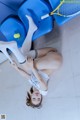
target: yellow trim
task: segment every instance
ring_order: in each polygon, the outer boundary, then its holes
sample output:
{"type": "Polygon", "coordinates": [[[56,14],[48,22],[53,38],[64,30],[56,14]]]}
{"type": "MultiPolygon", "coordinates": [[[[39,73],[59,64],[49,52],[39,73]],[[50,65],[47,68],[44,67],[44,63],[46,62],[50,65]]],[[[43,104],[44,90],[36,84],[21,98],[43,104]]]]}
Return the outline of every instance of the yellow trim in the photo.
{"type": "Polygon", "coordinates": [[[14,38],[20,38],[20,33],[16,33],[15,35],[14,33],[14,38]]]}

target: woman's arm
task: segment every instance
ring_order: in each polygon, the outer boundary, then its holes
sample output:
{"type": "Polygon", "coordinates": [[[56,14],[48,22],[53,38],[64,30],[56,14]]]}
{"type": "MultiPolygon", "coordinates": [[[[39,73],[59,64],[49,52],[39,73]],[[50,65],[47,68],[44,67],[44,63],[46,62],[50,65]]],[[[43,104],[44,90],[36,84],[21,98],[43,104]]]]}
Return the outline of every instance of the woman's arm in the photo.
{"type": "Polygon", "coordinates": [[[47,84],[42,78],[35,68],[33,68],[32,71],[35,76],[39,82],[40,88],[45,91],[48,89],[48,85],[47,84]]]}
{"type": "Polygon", "coordinates": [[[14,68],[23,76],[28,79],[30,79],[30,77],[31,75],[26,72],[22,69],[17,66],[15,62],[14,64],[11,64],[13,68],[14,68]]]}
{"type": "MultiPolygon", "coordinates": [[[[29,58],[27,62],[28,62],[28,66],[29,67],[30,67],[32,72],[35,76],[39,82],[40,84],[40,88],[43,90],[47,90],[48,88],[47,84],[41,77],[37,71],[34,67],[33,63],[33,59],[29,58]]],[[[27,66],[23,66],[25,67],[22,69],[18,67],[17,66],[15,62],[12,66],[22,75],[28,79],[30,79],[30,73],[29,75],[26,71],[25,73],[25,70],[24,70],[27,66]]]]}
{"type": "Polygon", "coordinates": [[[35,69],[33,61],[30,57],[28,60],[28,64],[29,64],[32,70],[32,72],[35,76],[39,82],[40,84],[40,88],[43,90],[47,90],[48,88],[47,84],[42,78],[36,69],[35,69]]]}

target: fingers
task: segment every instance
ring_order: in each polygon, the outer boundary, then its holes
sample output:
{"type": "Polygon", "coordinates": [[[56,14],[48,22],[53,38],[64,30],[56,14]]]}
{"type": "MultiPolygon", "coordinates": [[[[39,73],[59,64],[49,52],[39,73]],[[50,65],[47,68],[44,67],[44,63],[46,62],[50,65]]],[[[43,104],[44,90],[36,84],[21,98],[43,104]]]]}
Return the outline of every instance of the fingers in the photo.
{"type": "Polygon", "coordinates": [[[16,69],[17,69],[17,65],[14,60],[12,64],[10,61],[11,66],[15,68],[16,69]]]}
{"type": "Polygon", "coordinates": [[[34,60],[31,58],[32,57],[28,58],[28,62],[32,62],[34,60]]]}

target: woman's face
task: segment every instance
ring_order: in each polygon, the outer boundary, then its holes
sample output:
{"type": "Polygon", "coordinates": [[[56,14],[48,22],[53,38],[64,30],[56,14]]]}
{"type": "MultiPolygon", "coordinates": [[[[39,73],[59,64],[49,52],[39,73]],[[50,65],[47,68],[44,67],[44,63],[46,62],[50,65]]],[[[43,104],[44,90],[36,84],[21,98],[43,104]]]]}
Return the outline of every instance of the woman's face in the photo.
{"type": "Polygon", "coordinates": [[[38,90],[37,90],[33,91],[33,93],[31,95],[31,100],[34,105],[36,105],[40,103],[41,101],[41,97],[42,97],[38,90]]]}

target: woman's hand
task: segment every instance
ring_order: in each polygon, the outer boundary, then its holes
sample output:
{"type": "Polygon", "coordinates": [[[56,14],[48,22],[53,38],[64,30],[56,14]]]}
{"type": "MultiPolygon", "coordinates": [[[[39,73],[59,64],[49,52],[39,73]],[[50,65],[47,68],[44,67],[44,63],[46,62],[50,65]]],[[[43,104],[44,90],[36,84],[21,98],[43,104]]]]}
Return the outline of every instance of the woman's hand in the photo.
{"type": "MultiPolygon", "coordinates": [[[[30,78],[31,74],[30,75],[27,71],[26,73],[26,70],[19,68],[15,62],[13,60],[13,64],[10,65],[15,68],[21,75],[28,79],[30,78]]],[[[26,66],[25,65],[25,67],[26,67],[26,66]]]]}
{"type": "Polygon", "coordinates": [[[17,64],[13,61],[13,63],[10,63],[12,67],[14,67],[17,71],[18,67],[17,64]]]}

